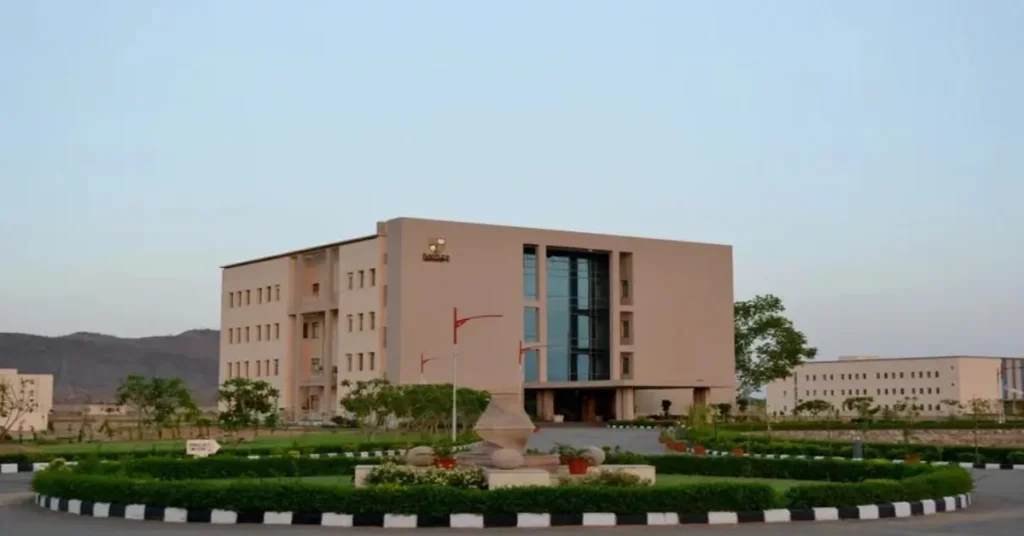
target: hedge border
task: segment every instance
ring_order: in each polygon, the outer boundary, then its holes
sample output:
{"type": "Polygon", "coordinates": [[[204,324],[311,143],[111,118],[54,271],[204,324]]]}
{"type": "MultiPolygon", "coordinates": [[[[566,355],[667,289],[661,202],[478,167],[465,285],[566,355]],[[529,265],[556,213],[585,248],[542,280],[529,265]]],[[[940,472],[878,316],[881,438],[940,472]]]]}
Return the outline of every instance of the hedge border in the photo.
{"type": "MultiPolygon", "coordinates": [[[[1005,470],[1024,470],[1024,464],[1014,464],[1004,463],[1000,464],[988,463],[975,463],[959,462],[937,461],[922,461],[918,463],[923,465],[940,466],[946,466],[953,465],[968,469],[1005,470]]],[[[768,459],[793,459],[824,460],[835,458],[852,461],[863,461],[868,462],[873,459],[864,459],[860,460],[842,457],[815,456],[776,454],[759,454],[743,453],[745,457],[768,459]]],[[[730,452],[719,451],[708,449],[707,454],[713,456],[733,456],[730,452]]],[[[877,458],[874,460],[882,460],[897,464],[905,463],[905,460],[886,460],[883,458],[877,458]]],[[[686,451],[692,455],[693,449],[686,451]]]]}
{"type": "MultiPolygon", "coordinates": [[[[366,459],[378,459],[385,456],[400,456],[405,454],[406,450],[387,450],[352,452],[311,453],[303,456],[315,459],[340,457],[366,459]]],[[[48,468],[50,462],[21,462],[17,463],[6,463],[0,464],[0,477],[11,474],[40,472],[48,468]]],[[[455,447],[456,452],[470,450],[480,445],[481,441],[455,447]]],[[[249,455],[245,456],[235,456],[239,458],[252,459],[270,458],[275,456],[249,455]]],[[[76,465],[77,461],[68,461],[68,465],[72,466],[76,465]]],[[[110,461],[117,462],[126,460],[104,460],[104,462],[110,461]]]]}
{"type": "Polygon", "coordinates": [[[700,514],[680,514],[668,512],[650,512],[638,514],[621,514],[597,512],[567,515],[526,513],[504,514],[453,514],[433,517],[397,514],[367,515],[318,512],[239,512],[220,510],[170,508],[156,505],[100,503],[38,495],[34,499],[38,506],[57,512],[64,512],[85,517],[116,518],[182,523],[296,525],[314,525],[340,527],[424,528],[431,527],[472,528],[544,528],[556,526],[621,526],[711,524],[765,523],[813,521],[864,520],[921,516],[964,509],[972,504],[972,495],[968,493],[935,500],[910,501],[835,508],[776,509],[740,512],[711,512],[700,514]]]}

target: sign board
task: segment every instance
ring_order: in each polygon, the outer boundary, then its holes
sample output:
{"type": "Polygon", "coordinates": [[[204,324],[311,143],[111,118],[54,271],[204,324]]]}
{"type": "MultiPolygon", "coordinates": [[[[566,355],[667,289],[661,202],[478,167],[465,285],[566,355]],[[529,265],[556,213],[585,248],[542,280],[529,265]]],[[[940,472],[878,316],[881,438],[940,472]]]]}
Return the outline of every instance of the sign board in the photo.
{"type": "Polygon", "coordinates": [[[447,251],[446,238],[434,238],[428,240],[428,246],[427,251],[422,254],[422,259],[426,262],[440,262],[444,263],[451,262],[447,251]]]}
{"type": "Polygon", "coordinates": [[[188,440],[186,448],[187,450],[187,455],[198,457],[204,457],[215,454],[220,450],[220,444],[215,440],[206,439],[208,440],[188,440]]]}

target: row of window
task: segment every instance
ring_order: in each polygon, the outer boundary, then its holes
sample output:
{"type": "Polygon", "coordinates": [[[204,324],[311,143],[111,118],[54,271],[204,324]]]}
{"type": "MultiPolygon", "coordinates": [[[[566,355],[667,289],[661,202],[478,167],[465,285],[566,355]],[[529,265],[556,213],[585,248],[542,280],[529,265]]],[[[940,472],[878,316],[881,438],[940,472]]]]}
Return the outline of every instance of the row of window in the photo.
{"type": "MultiPolygon", "coordinates": [[[[909,378],[940,378],[939,371],[912,371],[909,378]]],[[[904,379],[904,372],[891,372],[876,372],[876,379],[904,379]]],[[[851,374],[840,373],[840,380],[862,380],[867,379],[867,373],[849,373],[851,374]]],[[[821,374],[822,381],[835,381],[835,375],[833,374],[821,374]]],[[[805,375],[805,381],[817,381],[818,375],[814,374],[812,375],[805,375]]]]}
{"type": "MultiPolygon", "coordinates": [[[[280,301],[281,288],[279,284],[273,286],[259,287],[255,290],[256,304],[268,303],[275,301],[280,301]]],[[[252,304],[253,290],[251,289],[240,291],[235,291],[229,292],[229,308],[248,306],[252,304]]]]}
{"type": "MultiPolygon", "coordinates": [[[[268,324],[252,326],[255,341],[264,341],[279,340],[280,336],[280,323],[273,323],[273,333],[271,330],[271,324],[268,324]]],[[[228,344],[247,343],[251,341],[250,334],[250,326],[245,327],[227,328],[228,344]]]]}
{"type": "Polygon", "coordinates": [[[354,360],[358,371],[362,371],[367,368],[365,365],[368,364],[368,369],[368,370],[372,371],[376,370],[375,352],[361,353],[354,353],[356,354],[349,353],[345,354],[347,363],[347,371],[352,373],[354,366],[354,360]]]}
{"type": "MultiPolygon", "coordinates": [[[[928,411],[937,411],[941,409],[941,405],[937,404],[921,404],[912,407],[919,411],[924,411],[926,407],[928,411]]],[[[783,410],[783,414],[789,413],[788,406],[784,405],[783,410]]],[[[890,405],[886,404],[882,407],[887,410],[890,409],[890,405]]],[[[775,415],[778,415],[777,411],[775,415]]]]}
{"type": "Polygon", "coordinates": [[[257,378],[262,377],[279,376],[279,359],[266,359],[264,360],[256,360],[252,362],[254,365],[251,369],[249,360],[227,363],[227,370],[226,374],[227,378],[231,378],[242,377],[246,378],[255,377],[257,378]],[[255,372],[253,376],[249,376],[251,372],[255,372]],[[271,370],[271,362],[274,366],[271,370]]]}
{"type": "MultiPolygon", "coordinates": [[[[852,389],[850,390],[840,389],[840,396],[865,396],[869,393],[867,389],[852,389]]],[[[905,395],[905,388],[900,388],[898,394],[895,388],[890,389],[886,388],[878,388],[875,395],[897,395],[905,395]]],[[[911,388],[910,390],[912,395],[916,395],[933,394],[933,388],[911,388]]],[[[822,390],[822,396],[836,396],[836,390],[822,390]]],[[[805,390],[805,396],[818,396],[818,390],[805,390]]],[[[941,394],[939,387],[934,388],[934,395],[941,394]]],[[[783,398],[787,395],[787,391],[783,391],[783,398]]]]}
{"type": "Polygon", "coordinates": [[[368,270],[360,270],[347,273],[347,281],[348,289],[350,290],[354,289],[357,281],[359,288],[372,287],[376,286],[376,268],[371,268],[368,270]]]}

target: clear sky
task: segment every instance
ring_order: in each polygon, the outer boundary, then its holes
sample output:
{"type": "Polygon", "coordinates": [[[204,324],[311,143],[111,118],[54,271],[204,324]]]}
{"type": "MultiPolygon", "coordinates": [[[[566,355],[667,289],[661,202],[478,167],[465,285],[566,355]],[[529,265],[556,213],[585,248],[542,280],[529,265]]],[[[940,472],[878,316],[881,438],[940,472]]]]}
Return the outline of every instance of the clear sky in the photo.
{"type": "Polygon", "coordinates": [[[219,325],[219,268],[224,263],[374,232],[375,221],[403,215],[727,243],[734,245],[736,298],[775,292],[824,358],[851,353],[901,356],[964,353],[1024,356],[1024,1],[686,1],[346,2],[0,0],[0,330],[56,335],[82,330],[137,336],[219,325]]]}

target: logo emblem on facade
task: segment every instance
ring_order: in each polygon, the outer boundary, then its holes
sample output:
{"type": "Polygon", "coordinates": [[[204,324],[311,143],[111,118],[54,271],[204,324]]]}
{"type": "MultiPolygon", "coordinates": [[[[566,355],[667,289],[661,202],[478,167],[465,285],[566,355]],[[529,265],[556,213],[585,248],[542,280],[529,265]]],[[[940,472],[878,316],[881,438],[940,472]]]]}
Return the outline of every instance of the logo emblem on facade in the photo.
{"type": "Polygon", "coordinates": [[[433,238],[428,240],[428,251],[423,253],[423,261],[428,262],[449,262],[450,259],[446,249],[446,240],[443,238],[433,238]]]}

